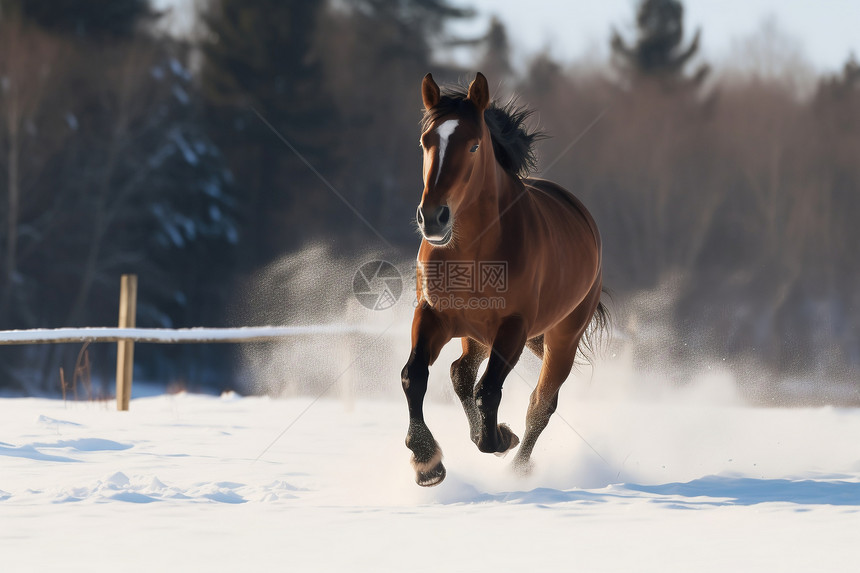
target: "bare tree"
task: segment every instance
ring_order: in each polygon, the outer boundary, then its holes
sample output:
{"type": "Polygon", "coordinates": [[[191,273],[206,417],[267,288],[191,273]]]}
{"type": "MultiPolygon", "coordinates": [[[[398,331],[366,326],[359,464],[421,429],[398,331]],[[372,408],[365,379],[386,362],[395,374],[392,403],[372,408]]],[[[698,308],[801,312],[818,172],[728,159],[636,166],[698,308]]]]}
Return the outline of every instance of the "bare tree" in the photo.
{"type": "Polygon", "coordinates": [[[0,324],[8,323],[8,312],[13,301],[16,284],[20,284],[18,268],[22,195],[33,190],[27,186],[34,180],[32,171],[40,168],[39,162],[52,145],[42,139],[43,146],[37,145],[37,132],[44,127],[44,96],[51,87],[58,48],[56,40],[22,23],[20,19],[13,17],[0,19],[0,111],[0,128],[2,132],[2,167],[5,171],[6,214],[5,219],[2,276],[2,288],[0,292],[0,324]]]}

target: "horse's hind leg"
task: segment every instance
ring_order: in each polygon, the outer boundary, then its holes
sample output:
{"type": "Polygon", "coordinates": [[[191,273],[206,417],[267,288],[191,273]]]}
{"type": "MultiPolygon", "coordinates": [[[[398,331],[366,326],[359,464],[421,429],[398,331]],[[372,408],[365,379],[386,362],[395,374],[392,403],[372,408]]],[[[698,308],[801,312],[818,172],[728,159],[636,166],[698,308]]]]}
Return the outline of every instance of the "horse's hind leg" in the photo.
{"type": "Polygon", "coordinates": [[[569,375],[575,360],[578,346],[581,339],[591,321],[599,300],[600,289],[598,288],[596,297],[589,297],[564,320],[558,325],[546,333],[544,341],[545,345],[544,359],[537,386],[531,395],[526,418],[526,430],[521,444],[513,463],[516,470],[526,474],[531,468],[530,457],[537,440],[557,408],[559,389],[569,375]]]}
{"type": "Polygon", "coordinates": [[[478,369],[483,361],[489,354],[489,348],[473,339],[469,338],[462,338],[462,344],[463,354],[451,366],[451,378],[455,392],[460,400],[466,414],[470,429],[470,436],[472,441],[477,444],[480,434],[480,416],[475,401],[474,390],[478,369]]]}
{"type": "Polygon", "coordinates": [[[544,356],[544,335],[542,334],[528,340],[526,343],[526,347],[534,353],[538,358],[542,360],[544,356]]]}
{"type": "Polygon", "coordinates": [[[552,346],[548,343],[537,387],[533,391],[530,398],[526,419],[526,430],[520,447],[513,462],[515,469],[526,474],[530,468],[530,456],[538,438],[547,425],[550,418],[557,408],[559,389],[569,374],[576,356],[576,344],[569,343],[552,346]]]}
{"type": "Polygon", "coordinates": [[[422,486],[430,486],[438,484],[445,478],[446,472],[442,462],[442,452],[425,422],[423,414],[423,402],[426,391],[430,365],[435,361],[442,348],[451,338],[450,334],[441,323],[435,313],[430,307],[422,305],[416,309],[412,327],[412,350],[408,361],[401,374],[403,388],[406,396],[409,413],[409,426],[406,438],[406,445],[412,452],[412,463],[416,473],[416,482],[422,486]]]}

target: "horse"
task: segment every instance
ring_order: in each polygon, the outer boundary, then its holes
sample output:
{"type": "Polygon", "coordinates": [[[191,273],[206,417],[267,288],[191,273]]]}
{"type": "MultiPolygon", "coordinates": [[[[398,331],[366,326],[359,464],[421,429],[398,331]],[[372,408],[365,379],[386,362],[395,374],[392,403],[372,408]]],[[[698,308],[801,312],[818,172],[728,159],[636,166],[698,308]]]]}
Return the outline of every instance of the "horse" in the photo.
{"type": "Polygon", "coordinates": [[[461,338],[462,354],[450,367],[452,383],[468,419],[471,439],[481,452],[503,455],[519,444],[519,439],[498,417],[503,383],[526,346],[542,360],[538,382],[529,399],[524,437],[512,465],[524,474],[531,469],[530,457],[537,440],[557,407],[559,389],[572,370],[578,351],[590,349],[591,335],[607,328],[608,312],[602,301],[602,245],[597,225],[583,204],[569,192],[551,181],[526,176],[536,165],[534,143],[543,135],[524,126],[531,111],[513,101],[503,106],[491,100],[487,79],[479,72],[467,88],[440,88],[429,73],[423,79],[421,89],[424,110],[420,146],[423,151],[423,191],[415,217],[422,237],[416,264],[416,303],[411,330],[411,352],[400,376],[410,416],[406,442],[419,486],[435,486],[446,477],[441,450],[425,422],[422,408],[430,369],[442,349],[453,338],[461,338]],[[490,358],[481,379],[475,383],[480,364],[490,358]]]}

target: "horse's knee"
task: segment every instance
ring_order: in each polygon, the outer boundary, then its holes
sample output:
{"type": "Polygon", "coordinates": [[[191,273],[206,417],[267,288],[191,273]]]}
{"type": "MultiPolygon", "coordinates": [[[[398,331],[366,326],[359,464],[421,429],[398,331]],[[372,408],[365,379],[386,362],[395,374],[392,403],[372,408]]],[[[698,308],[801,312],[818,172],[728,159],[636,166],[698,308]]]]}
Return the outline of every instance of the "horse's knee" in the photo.
{"type": "Polygon", "coordinates": [[[426,391],[427,379],[429,375],[429,370],[427,364],[421,364],[413,355],[401,371],[401,381],[404,391],[408,394],[423,387],[426,391]]]}
{"type": "Polygon", "coordinates": [[[409,364],[407,363],[403,368],[401,372],[401,383],[403,388],[405,392],[409,392],[408,391],[410,384],[410,377],[409,364]]]}
{"type": "Polygon", "coordinates": [[[546,412],[551,415],[556,411],[558,403],[557,393],[552,397],[543,396],[537,391],[532,393],[529,402],[529,412],[534,411],[541,411],[546,412]]]}

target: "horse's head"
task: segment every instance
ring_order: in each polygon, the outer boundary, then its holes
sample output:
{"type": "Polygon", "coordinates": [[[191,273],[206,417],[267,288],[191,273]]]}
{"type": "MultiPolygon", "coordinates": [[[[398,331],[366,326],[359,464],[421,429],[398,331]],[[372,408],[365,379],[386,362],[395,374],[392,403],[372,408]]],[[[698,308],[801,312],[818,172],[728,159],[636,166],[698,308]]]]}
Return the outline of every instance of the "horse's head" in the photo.
{"type": "Polygon", "coordinates": [[[424,77],[422,85],[423,102],[427,113],[420,142],[424,153],[423,166],[424,190],[417,211],[417,222],[424,239],[434,246],[445,246],[451,241],[458,210],[474,198],[473,174],[482,169],[482,146],[491,151],[492,145],[486,133],[483,115],[490,102],[487,79],[480,72],[469,87],[467,99],[455,100],[441,95],[440,89],[429,73],[424,77]]]}

